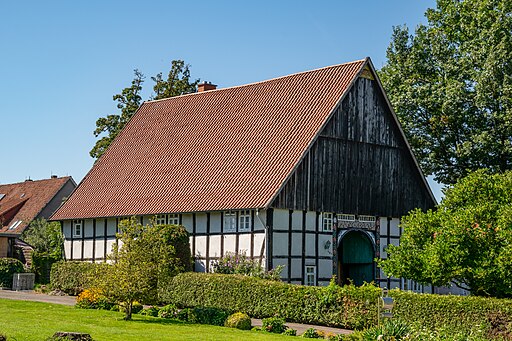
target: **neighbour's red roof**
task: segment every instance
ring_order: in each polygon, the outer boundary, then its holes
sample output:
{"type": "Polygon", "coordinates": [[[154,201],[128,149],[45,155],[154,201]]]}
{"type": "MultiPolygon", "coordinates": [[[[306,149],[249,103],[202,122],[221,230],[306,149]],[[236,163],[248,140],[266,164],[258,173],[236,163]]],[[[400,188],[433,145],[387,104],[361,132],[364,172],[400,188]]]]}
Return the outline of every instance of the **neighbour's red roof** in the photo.
{"type": "Polygon", "coordinates": [[[34,181],[30,180],[24,182],[11,184],[0,185],[0,234],[21,234],[28,224],[39,215],[39,214],[48,204],[71,177],[61,177],[34,181]],[[17,221],[22,221],[13,229],[8,229],[17,221]]]}
{"type": "Polygon", "coordinates": [[[267,207],[307,150],[339,101],[363,68],[367,60],[353,62],[295,74],[252,84],[191,94],[161,100],[145,102],[104,154],[96,163],[66,203],[52,216],[53,220],[182,212],[205,211],[267,207]]]}

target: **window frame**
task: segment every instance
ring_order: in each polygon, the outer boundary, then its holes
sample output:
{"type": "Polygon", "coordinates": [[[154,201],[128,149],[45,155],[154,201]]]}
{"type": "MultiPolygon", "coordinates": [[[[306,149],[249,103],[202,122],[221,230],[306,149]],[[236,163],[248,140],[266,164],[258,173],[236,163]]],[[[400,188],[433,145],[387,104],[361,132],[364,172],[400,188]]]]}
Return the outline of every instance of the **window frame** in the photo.
{"type": "Polygon", "coordinates": [[[228,233],[236,233],[237,231],[237,212],[235,211],[224,211],[223,214],[223,232],[228,233]]]}
{"type": "Polygon", "coordinates": [[[304,285],[311,286],[316,286],[317,284],[317,272],[316,265],[305,265],[304,274],[304,285]],[[312,281],[310,281],[310,276],[312,276],[312,281]],[[307,271],[309,270],[314,270],[312,271],[307,271]]]}
{"type": "Polygon", "coordinates": [[[358,221],[368,223],[374,223],[376,222],[376,218],[375,216],[365,215],[359,215],[358,217],[358,221]]]}
{"type": "Polygon", "coordinates": [[[168,214],[167,217],[167,223],[170,225],[179,225],[179,214],[168,214]]]}
{"type": "Polygon", "coordinates": [[[339,222],[340,221],[352,222],[356,221],[356,216],[352,214],[348,214],[340,213],[342,214],[337,214],[337,218],[339,222]]]}
{"type": "Polygon", "coordinates": [[[238,232],[247,232],[251,231],[251,210],[242,210],[238,212],[238,232]]]}
{"type": "Polygon", "coordinates": [[[155,215],[155,224],[158,225],[165,225],[167,222],[167,215],[165,214],[159,214],[155,215]]]}
{"type": "Polygon", "coordinates": [[[334,214],[331,212],[322,212],[321,217],[321,226],[322,232],[331,232],[333,231],[334,223],[334,214]]]}
{"type": "Polygon", "coordinates": [[[84,225],[82,220],[73,220],[72,223],[72,234],[73,238],[81,238],[83,235],[83,225],[84,225]],[[79,227],[79,233],[75,233],[77,232],[77,227],[79,227]]]}

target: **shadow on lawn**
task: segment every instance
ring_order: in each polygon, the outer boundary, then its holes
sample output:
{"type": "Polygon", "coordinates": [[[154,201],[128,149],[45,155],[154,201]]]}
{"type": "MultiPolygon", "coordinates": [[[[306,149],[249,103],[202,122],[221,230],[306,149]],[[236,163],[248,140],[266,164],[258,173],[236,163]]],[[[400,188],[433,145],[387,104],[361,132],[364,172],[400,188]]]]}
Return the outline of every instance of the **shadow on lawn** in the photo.
{"type": "Polygon", "coordinates": [[[176,325],[193,325],[190,323],[173,319],[169,319],[159,318],[156,317],[148,319],[149,318],[144,318],[137,316],[132,316],[132,320],[126,322],[146,323],[149,324],[176,325]]]}

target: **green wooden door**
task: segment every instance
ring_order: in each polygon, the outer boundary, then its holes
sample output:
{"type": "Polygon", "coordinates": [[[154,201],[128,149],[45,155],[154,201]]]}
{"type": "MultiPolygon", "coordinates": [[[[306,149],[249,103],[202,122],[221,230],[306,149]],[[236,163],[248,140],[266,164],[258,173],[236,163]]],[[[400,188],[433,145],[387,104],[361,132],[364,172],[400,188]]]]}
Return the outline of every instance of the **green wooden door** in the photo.
{"type": "Polygon", "coordinates": [[[374,251],[371,240],[361,232],[356,231],[352,232],[348,232],[343,238],[340,247],[339,253],[341,266],[339,275],[342,283],[346,284],[350,282],[350,280],[356,285],[361,285],[365,282],[370,282],[374,280],[374,265],[373,261],[374,257],[374,251]]]}

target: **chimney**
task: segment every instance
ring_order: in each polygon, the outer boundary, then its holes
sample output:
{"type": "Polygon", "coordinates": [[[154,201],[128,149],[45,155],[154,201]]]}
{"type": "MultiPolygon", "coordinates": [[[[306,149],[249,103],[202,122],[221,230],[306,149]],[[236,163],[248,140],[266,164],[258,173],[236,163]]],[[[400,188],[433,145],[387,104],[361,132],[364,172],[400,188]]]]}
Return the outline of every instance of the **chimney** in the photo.
{"type": "Polygon", "coordinates": [[[210,83],[212,82],[206,82],[206,81],[201,84],[198,85],[198,92],[202,92],[206,91],[215,90],[217,87],[217,85],[210,83]]]}
{"type": "Polygon", "coordinates": [[[56,179],[59,177],[56,175],[51,175],[51,179],[56,179]]]}

